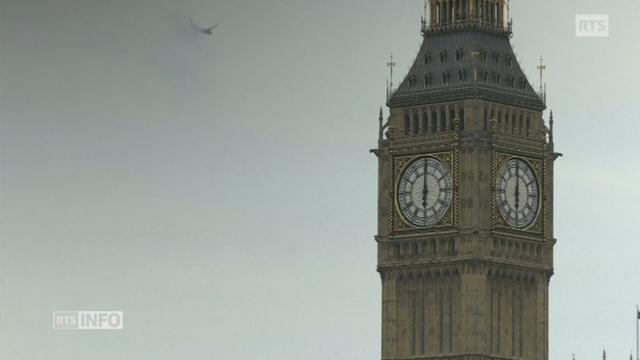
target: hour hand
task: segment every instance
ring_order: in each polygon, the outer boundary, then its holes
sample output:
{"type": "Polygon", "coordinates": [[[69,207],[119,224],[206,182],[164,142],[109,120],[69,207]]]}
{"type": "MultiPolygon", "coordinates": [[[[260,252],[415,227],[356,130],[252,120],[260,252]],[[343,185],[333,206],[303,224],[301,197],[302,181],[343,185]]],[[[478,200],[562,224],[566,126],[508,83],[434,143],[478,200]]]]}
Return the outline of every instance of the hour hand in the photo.
{"type": "Polygon", "coordinates": [[[423,206],[425,209],[426,211],[427,200],[428,192],[426,182],[425,183],[423,187],[422,196],[422,202],[423,206]]]}

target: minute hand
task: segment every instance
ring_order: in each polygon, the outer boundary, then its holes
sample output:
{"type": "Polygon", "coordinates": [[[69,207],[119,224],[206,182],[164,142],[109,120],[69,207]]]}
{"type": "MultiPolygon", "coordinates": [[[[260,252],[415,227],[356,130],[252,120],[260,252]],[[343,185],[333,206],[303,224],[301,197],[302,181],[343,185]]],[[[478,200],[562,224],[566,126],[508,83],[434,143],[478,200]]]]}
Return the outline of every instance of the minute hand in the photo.
{"type": "Polygon", "coordinates": [[[427,185],[427,169],[428,171],[427,165],[427,161],[425,158],[424,165],[424,169],[423,190],[423,199],[424,216],[426,219],[427,207],[428,190],[427,185]]]}
{"type": "Polygon", "coordinates": [[[516,218],[516,226],[518,223],[519,203],[519,194],[520,196],[519,187],[519,180],[520,182],[519,173],[519,164],[517,164],[516,171],[516,177],[515,196],[516,218]]]}

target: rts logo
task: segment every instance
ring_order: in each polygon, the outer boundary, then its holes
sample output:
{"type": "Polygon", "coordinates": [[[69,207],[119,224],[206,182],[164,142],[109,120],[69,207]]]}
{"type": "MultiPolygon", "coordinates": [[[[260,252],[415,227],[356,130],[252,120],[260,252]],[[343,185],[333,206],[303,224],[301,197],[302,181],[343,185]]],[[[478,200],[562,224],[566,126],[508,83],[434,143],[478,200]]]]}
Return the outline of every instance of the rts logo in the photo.
{"type": "Polygon", "coordinates": [[[576,15],[576,37],[609,37],[609,15],[576,15]]]}

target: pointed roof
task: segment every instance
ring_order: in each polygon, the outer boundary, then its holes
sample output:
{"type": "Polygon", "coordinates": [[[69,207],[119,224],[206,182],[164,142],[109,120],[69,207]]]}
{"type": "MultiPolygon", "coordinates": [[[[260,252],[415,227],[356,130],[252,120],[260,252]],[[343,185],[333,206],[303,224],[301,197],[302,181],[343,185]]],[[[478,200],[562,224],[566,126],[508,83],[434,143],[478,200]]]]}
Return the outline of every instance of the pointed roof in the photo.
{"type": "Polygon", "coordinates": [[[461,28],[463,29],[438,32],[425,32],[423,44],[413,65],[405,78],[389,99],[388,104],[390,108],[432,104],[471,99],[480,99],[537,110],[544,110],[546,106],[527,79],[516,58],[507,35],[474,28],[461,28]]]}

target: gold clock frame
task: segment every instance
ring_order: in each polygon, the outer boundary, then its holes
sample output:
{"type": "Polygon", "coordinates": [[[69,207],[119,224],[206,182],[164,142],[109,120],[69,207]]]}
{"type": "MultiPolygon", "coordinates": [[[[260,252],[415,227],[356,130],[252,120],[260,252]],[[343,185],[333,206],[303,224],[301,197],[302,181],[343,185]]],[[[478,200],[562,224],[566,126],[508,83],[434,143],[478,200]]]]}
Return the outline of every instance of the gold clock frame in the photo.
{"type": "Polygon", "coordinates": [[[539,235],[544,233],[544,217],[546,202],[544,191],[545,187],[544,166],[544,161],[541,159],[505,153],[495,152],[492,169],[491,198],[492,224],[495,229],[514,231],[539,235]],[[504,218],[497,207],[497,189],[496,184],[498,173],[506,163],[513,159],[517,159],[523,161],[530,167],[537,179],[538,195],[539,193],[538,208],[534,220],[527,227],[521,228],[512,227],[504,218]]]}
{"type": "Polygon", "coordinates": [[[393,187],[393,223],[392,227],[394,231],[413,231],[417,230],[424,231],[435,231],[444,230],[456,226],[458,222],[458,163],[456,153],[452,151],[429,153],[400,156],[394,158],[393,187]],[[428,227],[420,227],[412,224],[403,216],[399,207],[398,194],[398,189],[401,177],[407,167],[415,161],[427,157],[435,158],[447,167],[451,174],[452,178],[452,196],[451,203],[448,210],[438,223],[428,227]]]}

